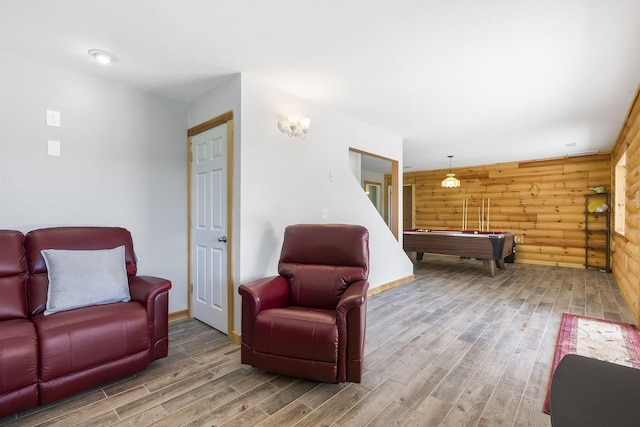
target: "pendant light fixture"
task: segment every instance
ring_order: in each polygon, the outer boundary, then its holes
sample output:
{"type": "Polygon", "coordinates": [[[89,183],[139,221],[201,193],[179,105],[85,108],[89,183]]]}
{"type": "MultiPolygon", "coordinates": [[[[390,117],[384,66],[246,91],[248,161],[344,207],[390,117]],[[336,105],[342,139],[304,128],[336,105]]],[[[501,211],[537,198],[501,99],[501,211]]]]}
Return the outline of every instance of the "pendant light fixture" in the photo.
{"type": "Polygon", "coordinates": [[[456,178],[454,173],[452,173],[452,168],[451,164],[453,156],[454,155],[449,155],[450,163],[450,170],[445,179],[441,181],[441,186],[444,188],[451,188],[460,187],[460,180],[456,178]]]}

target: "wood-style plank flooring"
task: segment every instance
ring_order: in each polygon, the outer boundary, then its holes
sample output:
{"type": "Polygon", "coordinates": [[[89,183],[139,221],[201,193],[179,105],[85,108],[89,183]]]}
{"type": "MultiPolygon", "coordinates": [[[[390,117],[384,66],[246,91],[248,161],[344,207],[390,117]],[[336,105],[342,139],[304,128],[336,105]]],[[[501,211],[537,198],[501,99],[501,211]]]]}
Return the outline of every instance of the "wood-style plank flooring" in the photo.
{"type": "Polygon", "coordinates": [[[632,323],[632,318],[611,274],[590,270],[519,264],[509,264],[493,278],[485,274],[481,261],[426,255],[424,260],[415,264],[415,280],[369,298],[364,377],[361,384],[326,384],[269,374],[239,363],[239,347],[222,334],[195,320],[187,319],[170,323],[170,355],[133,377],[86,392],[63,401],[0,420],[1,426],[208,426],[212,425],[253,426],[550,426],[550,419],[542,410],[561,314],[565,312],[632,323]]]}

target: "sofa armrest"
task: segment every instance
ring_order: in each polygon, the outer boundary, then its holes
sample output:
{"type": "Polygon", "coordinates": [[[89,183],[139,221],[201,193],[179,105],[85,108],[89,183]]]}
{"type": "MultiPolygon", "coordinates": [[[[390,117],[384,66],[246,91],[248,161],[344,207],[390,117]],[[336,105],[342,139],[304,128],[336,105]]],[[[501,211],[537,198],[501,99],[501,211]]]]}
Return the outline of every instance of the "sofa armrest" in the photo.
{"type": "Polygon", "coordinates": [[[343,382],[347,381],[360,383],[363,368],[365,333],[366,331],[367,292],[369,287],[368,281],[359,281],[350,285],[339,300],[336,310],[336,318],[339,334],[339,347],[340,351],[338,365],[338,381],[343,382]]]}
{"type": "Polygon", "coordinates": [[[171,283],[169,280],[161,278],[149,276],[129,276],[129,284],[131,299],[140,303],[147,307],[154,302],[157,295],[163,292],[167,292],[171,287],[171,283]]]}
{"type": "Polygon", "coordinates": [[[272,308],[286,307],[289,303],[289,296],[290,288],[287,279],[281,276],[273,276],[265,278],[259,279],[240,286],[238,291],[242,298],[242,312],[241,316],[242,320],[242,327],[241,363],[253,365],[253,327],[256,317],[261,311],[272,308]]]}
{"type": "Polygon", "coordinates": [[[129,288],[132,301],[138,302],[145,307],[147,314],[147,319],[149,330],[150,343],[149,362],[167,356],[168,352],[168,294],[172,284],[169,280],[150,276],[129,276],[129,288]]]}

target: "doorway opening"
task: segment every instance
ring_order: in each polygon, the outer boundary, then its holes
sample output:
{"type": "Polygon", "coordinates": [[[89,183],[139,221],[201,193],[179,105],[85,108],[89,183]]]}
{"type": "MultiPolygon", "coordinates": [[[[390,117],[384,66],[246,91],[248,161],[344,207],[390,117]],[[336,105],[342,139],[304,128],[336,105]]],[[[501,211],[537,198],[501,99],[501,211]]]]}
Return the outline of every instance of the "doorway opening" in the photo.
{"type": "Polygon", "coordinates": [[[234,315],[234,306],[232,250],[233,237],[232,232],[233,170],[234,121],[233,112],[231,111],[188,129],[188,242],[189,246],[188,261],[188,312],[190,317],[194,317],[225,333],[232,339],[238,341],[233,333],[234,315]]]}
{"type": "Polygon", "coordinates": [[[359,158],[359,174],[358,178],[363,189],[367,194],[385,222],[391,230],[396,239],[399,240],[400,234],[399,223],[398,219],[400,214],[399,198],[400,190],[400,183],[401,179],[398,175],[398,161],[381,156],[356,149],[350,147],[350,152],[359,158]]]}

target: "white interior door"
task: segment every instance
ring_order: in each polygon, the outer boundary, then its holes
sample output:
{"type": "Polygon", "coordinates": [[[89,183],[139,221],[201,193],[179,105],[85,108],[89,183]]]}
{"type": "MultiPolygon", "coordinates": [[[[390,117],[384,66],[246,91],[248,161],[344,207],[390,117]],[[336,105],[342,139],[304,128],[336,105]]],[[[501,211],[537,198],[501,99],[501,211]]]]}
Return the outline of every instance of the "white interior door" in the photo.
{"type": "Polygon", "coordinates": [[[192,256],[191,275],[193,282],[192,305],[194,317],[226,334],[228,330],[227,273],[227,169],[227,125],[223,124],[192,137],[192,216],[191,220],[192,234],[192,256]]]}

